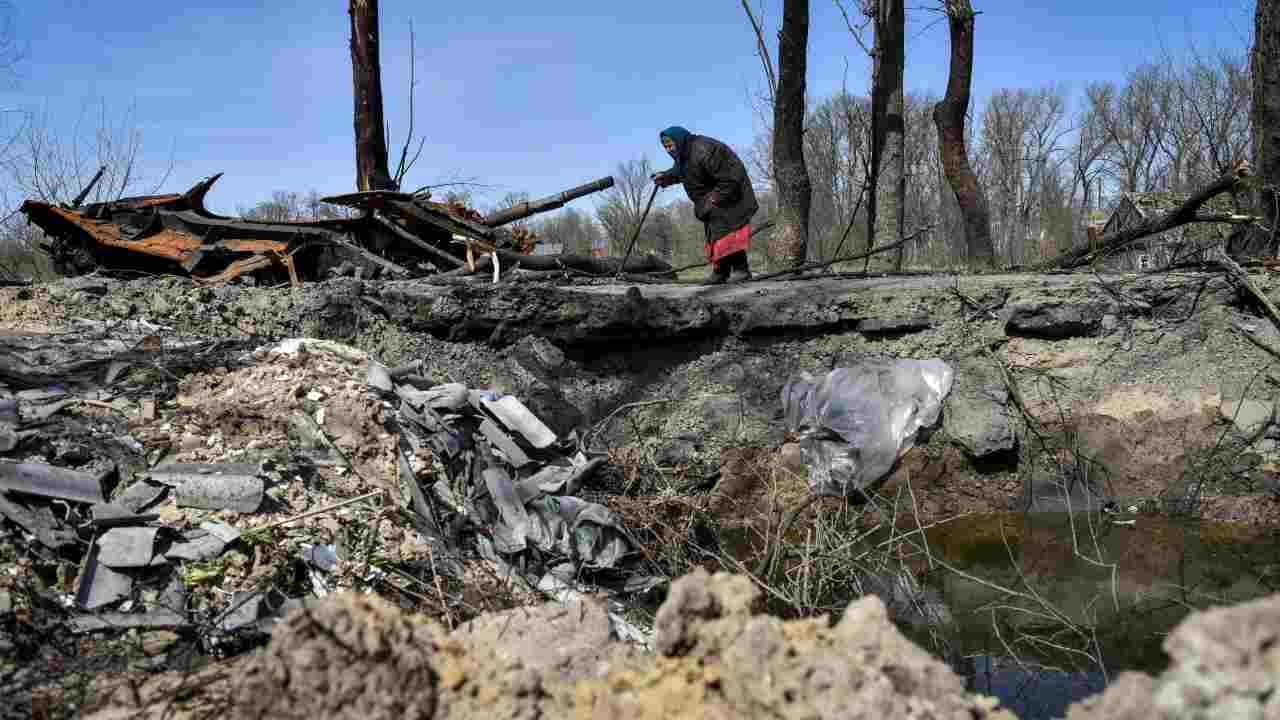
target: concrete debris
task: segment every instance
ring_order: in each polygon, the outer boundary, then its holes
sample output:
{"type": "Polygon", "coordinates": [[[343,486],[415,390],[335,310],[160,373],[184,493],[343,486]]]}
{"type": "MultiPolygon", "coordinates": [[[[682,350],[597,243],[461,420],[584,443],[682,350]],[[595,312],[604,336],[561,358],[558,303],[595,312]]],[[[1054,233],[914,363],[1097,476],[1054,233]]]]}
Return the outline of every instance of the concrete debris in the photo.
{"type": "MultiPolygon", "coordinates": [[[[604,506],[575,497],[585,480],[602,464],[603,458],[589,460],[580,453],[565,457],[566,445],[516,398],[492,391],[469,389],[459,384],[440,384],[423,389],[411,386],[408,380],[417,376],[412,367],[388,373],[405,427],[412,430],[417,445],[435,447],[450,481],[435,484],[430,495],[452,514],[461,514],[489,531],[490,537],[478,547],[494,562],[511,567],[520,566],[528,586],[537,588],[544,570],[561,561],[569,561],[571,577],[590,569],[626,570],[622,584],[644,585],[635,576],[645,576],[627,565],[638,553],[618,519],[604,506]],[[460,498],[449,488],[468,487],[460,498]],[[514,435],[501,428],[493,418],[498,418],[514,435]]],[[[421,516],[439,525],[435,503],[430,501],[404,463],[399,474],[421,516]]],[[[381,383],[381,372],[370,375],[381,383]]]]}
{"type": "Polygon", "coordinates": [[[106,502],[106,494],[111,490],[107,483],[115,476],[115,467],[96,473],[82,472],[40,463],[20,463],[0,461],[0,490],[21,492],[40,496],[93,504],[106,502]]]}
{"type": "Polygon", "coordinates": [[[218,510],[230,510],[241,513],[254,513],[261,504],[265,485],[259,474],[260,467],[254,465],[238,464],[205,465],[199,464],[176,464],[153,469],[150,476],[153,480],[176,488],[176,498],[179,506],[218,510]]]}
{"type": "Polygon", "coordinates": [[[133,578],[128,574],[114,569],[99,561],[99,548],[95,543],[87,555],[79,579],[76,601],[79,606],[91,611],[128,598],[133,590],[133,578]]]}
{"type": "Polygon", "coordinates": [[[165,486],[149,483],[143,480],[139,480],[130,485],[113,499],[112,503],[135,513],[140,512],[159,500],[166,491],[165,486]]]}
{"type": "Polygon", "coordinates": [[[523,436],[526,441],[536,449],[545,449],[557,441],[556,435],[515,397],[507,395],[495,400],[482,399],[481,404],[510,430],[523,436]]]}
{"type": "Polygon", "coordinates": [[[150,566],[155,555],[154,549],[158,527],[119,527],[108,530],[97,539],[99,562],[111,568],[138,568],[150,566]]]}
{"type": "Polygon", "coordinates": [[[294,611],[314,607],[314,599],[302,598],[290,598],[275,590],[263,592],[239,593],[233,595],[230,608],[216,621],[216,627],[223,632],[248,631],[263,633],[269,633],[274,625],[294,611]]]}
{"type": "Polygon", "coordinates": [[[186,533],[182,542],[175,543],[165,552],[165,556],[172,560],[206,561],[219,557],[228,546],[239,538],[240,531],[224,523],[210,521],[203,523],[199,529],[186,533]]]}
{"type": "Polygon", "coordinates": [[[145,613],[104,613],[73,618],[68,622],[69,629],[74,633],[86,633],[110,630],[148,629],[162,629],[169,630],[184,629],[190,626],[188,619],[181,613],[166,609],[161,609],[145,613]]]}
{"type": "Polygon", "coordinates": [[[527,454],[505,433],[497,427],[498,426],[486,417],[481,423],[479,429],[484,436],[505,459],[509,463],[518,468],[527,466],[531,461],[527,454]]]}
{"type": "Polygon", "coordinates": [[[95,527],[100,528],[118,527],[132,525],[140,525],[158,519],[158,515],[154,513],[144,514],[133,513],[126,508],[113,502],[91,506],[90,510],[93,518],[92,522],[95,527]]]}

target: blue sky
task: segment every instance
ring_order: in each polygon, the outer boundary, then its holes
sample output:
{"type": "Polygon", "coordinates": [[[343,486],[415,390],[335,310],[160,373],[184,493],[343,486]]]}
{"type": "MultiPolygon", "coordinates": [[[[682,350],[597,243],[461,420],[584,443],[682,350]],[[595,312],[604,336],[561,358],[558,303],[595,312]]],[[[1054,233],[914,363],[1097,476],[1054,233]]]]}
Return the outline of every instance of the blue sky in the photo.
{"type": "MultiPolygon", "coordinates": [[[[426,135],[426,147],[407,183],[414,186],[463,178],[494,186],[478,199],[482,206],[513,190],[542,196],[611,173],[618,162],[644,155],[665,167],[657,131],[675,123],[746,149],[759,129],[748,98],[763,86],[751,31],[738,0],[650,0],[643,2],[472,0],[466,4],[381,0],[383,91],[395,146],[404,138],[408,69],[408,23],[412,18],[417,34],[417,135],[426,135]]],[[[109,110],[122,112],[133,106],[144,140],[144,157],[153,172],[173,155],[174,168],[165,190],[181,189],[214,172],[226,173],[207,200],[212,210],[229,214],[277,190],[347,192],[355,187],[351,89],[346,0],[249,0],[109,3],[86,0],[19,0],[16,30],[28,53],[16,83],[0,90],[0,107],[46,108],[55,122],[70,126],[87,100],[105,96],[109,110]]],[[[1119,80],[1126,71],[1166,49],[1181,54],[1193,41],[1201,50],[1244,49],[1250,43],[1253,3],[1249,0],[1075,0],[974,0],[977,17],[974,93],[983,98],[995,89],[1063,83],[1075,95],[1091,80],[1119,80]]],[[[832,94],[847,80],[850,91],[865,92],[869,74],[866,58],[851,39],[833,0],[812,0],[808,84],[811,99],[832,94]]],[[[946,23],[908,1],[907,89],[941,95],[947,79],[948,43],[946,23]]],[[[753,0],[776,30],[782,0],[753,0]]]]}

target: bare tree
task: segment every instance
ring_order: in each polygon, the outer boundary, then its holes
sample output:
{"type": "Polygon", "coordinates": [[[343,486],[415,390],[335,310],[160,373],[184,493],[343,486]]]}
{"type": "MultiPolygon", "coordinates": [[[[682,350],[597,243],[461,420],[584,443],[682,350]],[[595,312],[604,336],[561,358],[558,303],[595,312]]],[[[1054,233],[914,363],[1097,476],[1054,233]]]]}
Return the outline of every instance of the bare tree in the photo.
{"type": "Polygon", "coordinates": [[[15,11],[13,3],[8,0],[0,0],[0,77],[13,77],[20,62],[24,57],[24,53],[20,45],[16,30],[15,11]]]}
{"type": "Polygon", "coordinates": [[[1168,84],[1163,67],[1148,64],[1138,68],[1129,75],[1123,88],[1110,83],[1094,83],[1087,88],[1087,97],[1092,111],[1096,114],[1108,144],[1108,151],[1103,158],[1104,165],[1121,192],[1144,192],[1159,189],[1163,181],[1162,145],[1167,142],[1168,119],[1170,114],[1168,84]]]}
{"type": "Polygon", "coordinates": [[[274,191],[271,199],[259,202],[252,209],[240,210],[240,214],[244,219],[282,223],[312,219],[308,217],[309,209],[305,197],[294,191],[274,191]]]}
{"type": "MultiPolygon", "coordinates": [[[[1077,122],[1075,143],[1070,150],[1070,158],[1072,173],[1070,203],[1077,208],[1077,218],[1074,226],[1079,227],[1091,221],[1091,214],[1100,209],[1102,204],[1102,182],[1105,171],[1103,160],[1108,148],[1106,133],[1099,116],[1094,110],[1087,108],[1081,112],[1077,122]]],[[[1073,236],[1072,248],[1079,245],[1073,236]]]]}
{"type": "Polygon", "coordinates": [[[143,137],[132,107],[117,116],[109,110],[104,100],[85,101],[70,131],[58,129],[48,111],[26,113],[14,136],[0,147],[0,174],[7,179],[3,185],[15,195],[1,197],[7,212],[0,225],[0,252],[39,275],[47,269],[47,263],[34,255],[42,236],[36,228],[28,227],[14,208],[21,200],[32,199],[50,203],[99,202],[118,199],[127,195],[150,194],[160,191],[173,167],[172,149],[166,164],[146,162],[143,156],[143,137]],[[82,192],[96,175],[98,179],[86,193],[82,192]]]}
{"type": "Polygon", "coordinates": [[[783,20],[779,38],[778,82],[774,106],[773,148],[774,190],[779,199],[779,209],[771,239],[775,249],[772,255],[788,265],[797,266],[806,260],[812,190],[804,155],[803,128],[806,104],[805,94],[809,15],[809,0],[784,0],[783,20]]]}
{"type": "Polygon", "coordinates": [[[789,266],[797,266],[805,262],[808,243],[812,189],[805,158],[804,124],[806,115],[806,84],[809,12],[809,0],[784,0],[782,25],[778,35],[778,59],[776,75],[765,40],[762,23],[756,18],[746,0],[741,1],[755,33],[758,50],[769,86],[769,98],[773,109],[770,157],[771,187],[779,202],[770,239],[769,256],[789,266]]]}
{"type": "Polygon", "coordinates": [[[114,118],[103,99],[85,103],[70,132],[65,134],[57,130],[47,110],[28,117],[9,153],[0,160],[13,188],[24,197],[50,202],[65,203],[74,199],[100,168],[105,168],[100,179],[85,199],[89,202],[112,200],[128,195],[155,193],[166,182],[173,165],[172,156],[164,167],[155,169],[145,168],[142,157],[143,137],[132,107],[114,118]]]}
{"type": "MultiPolygon", "coordinates": [[[[905,14],[903,0],[874,0],[875,42],[873,53],[873,75],[871,129],[872,138],[871,165],[872,188],[867,198],[869,242],[877,246],[890,244],[902,239],[905,204],[905,153],[904,80],[905,14]]],[[[900,244],[895,252],[895,269],[901,269],[905,251],[900,244]]]]}
{"type": "Polygon", "coordinates": [[[534,222],[534,228],[544,239],[545,249],[550,252],[559,247],[558,253],[573,255],[590,256],[600,234],[599,228],[592,221],[590,216],[571,207],[567,207],[558,212],[550,214],[534,222]]]}
{"type": "Polygon", "coordinates": [[[965,131],[965,116],[968,109],[973,68],[973,44],[975,12],[968,0],[944,0],[944,10],[948,19],[951,46],[948,83],[945,98],[934,106],[933,117],[938,130],[940,153],[945,173],[964,218],[967,258],[971,265],[993,265],[994,257],[987,203],[968,158],[965,131]]]}
{"type": "Polygon", "coordinates": [[[993,93],[983,113],[981,146],[986,155],[986,180],[992,217],[992,231],[996,252],[1015,265],[1028,263],[1028,251],[1038,252],[1045,184],[1057,175],[1063,149],[1060,142],[1065,133],[1066,100],[1061,91],[1053,88],[1042,88],[1035,91],[1020,89],[999,89],[993,93]]]}
{"type": "Polygon", "coordinates": [[[351,23],[350,47],[353,73],[354,123],[357,172],[356,183],[360,191],[392,189],[397,188],[388,171],[388,153],[385,132],[379,51],[378,0],[349,0],[349,12],[351,23]]]}
{"type": "Polygon", "coordinates": [[[1254,28],[1254,43],[1249,61],[1253,77],[1251,115],[1253,131],[1253,154],[1255,171],[1260,177],[1261,190],[1257,201],[1271,235],[1266,245],[1268,254],[1274,256],[1280,253],[1280,234],[1277,230],[1277,224],[1280,220],[1280,146],[1280,3],[1275,0],[1257,0],[1254,28]]]}
{"type": "MultiPolygon", "coordinates": [[[[812,186],[812,198],[809,242],[817,257],[829,257],[844,235],[844,231],[864,191],[870,162],[869,153],[870,103],[864,98],[857,98],[843,91],[817,104],[806,123],[805,138],[806,146],[805,155],[812,186]]],[[[853,243],[845,242],[848,247],[856,247],[853,243]]]]}
{"type": "Polygon", "coordinates": [[[907,262],[937,265],[947,264],[952,257],[963,257],[963,228],[959,214],[943,172],[937,140],[937,132],[932,119],[932,109],[937,97],[908,94],[905,99],[904,114],[906,134],[905,151],[905,180],[906,192],[903,215],[905,227],[917,229],[912,232],[920,234],[917,240],[905,245],[907,262]]]}
{"type": "Polygon", "coordinates": [[[1203,56],[1192,46],[1188,61],[1178,62],[1166,54],[1162,67],[1164,102],[1167,112],[1165,120],[1166,141],[1159,146],[1163,163],[1161,185],[1169,190],[1187,192],[1231,170],[1246,156],[1250,138],[1249,112],[1250,92],[1249,70],[1244,59],[1235,53],[1224,51],[1210,57],[1203,56]]]}
{"type": "Polygon", "coordinates": [[[603,202],[597,209],[597,218],[609,243],[610,254],[620,256],[626,252],[626,244],[635,228],[647,203],[653,170],[648,158],[643,156],[638,159],[619,164],[614,174],[615,184],[603,193],[603,202]]]}

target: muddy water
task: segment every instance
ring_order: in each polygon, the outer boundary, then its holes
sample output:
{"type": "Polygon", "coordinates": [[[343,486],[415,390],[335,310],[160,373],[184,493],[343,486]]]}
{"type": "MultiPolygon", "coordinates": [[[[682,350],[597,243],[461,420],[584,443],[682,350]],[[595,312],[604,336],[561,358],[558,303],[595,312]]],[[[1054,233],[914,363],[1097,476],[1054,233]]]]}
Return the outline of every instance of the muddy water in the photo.
{"type": "Polygon", "coordinates": [[[937,637],[945,643],[950,659],[970,679],[973,689],[1000,697],[1024,718],[1062,717],[1070,702],[1100,690],[1121,670],[1162,671],[1167,661],[1161,646],[1166,634],[1192,610],[1245,601],[1280,591],[1280,534],[1218,524],[1144,516],[1118,518],[1053,515],[973,515],[927,532],[931,553],[940,562],[922,574],[926,601],[944,603],[953,622],[942,628],[908,627],[908,632],[927,647],[937,637]]]}
{"type": "MultiPolygon", "coordinates": [[[[916,643],[942,657],[967,678],[973,690],[997,696],[1024,720],[1062,717],[1070,703],[1099,691],[1123,669],[1159,673],[1168,662],[1161,647],[1166,635],[1192,610],[1239,603],[1280,591],[1280,532],[1158,517],[1004,513],[965,516],[926,531],[932,563],[918,547],[877,559],[877,567],[898,567],[911,574],[910,591],[882,594],[901,627],[916,643]]],[[[725,529],[718,538],[724,551],[754,569],[761,555],[760,532],[749,529],[725,529]]],[[[814,608],[837,616],[857,591],[843,587],[820,599],[814,608]]],[[[844,551],[857,554],[884,540],[887,534],[873,534],[844,551]]],[[[788,540],[794,552],[805,540],[804,531],[795,528],[788,540]]],[[[771,601],[769,611],[788,616],[796,610],[771,601]]]]}

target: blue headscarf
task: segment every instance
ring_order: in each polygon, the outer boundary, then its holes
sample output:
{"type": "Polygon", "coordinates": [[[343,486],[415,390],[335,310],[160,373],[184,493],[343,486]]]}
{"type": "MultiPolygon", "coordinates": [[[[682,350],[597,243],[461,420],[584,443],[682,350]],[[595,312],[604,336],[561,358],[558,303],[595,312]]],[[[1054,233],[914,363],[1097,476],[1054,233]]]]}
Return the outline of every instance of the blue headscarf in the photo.
{"type": "Polygon", "coordinates": [[[688,149],[688,144],[691,134],[688,130],[680,126],[671,126],[660,132],[660,138],[664,136],[671,139],[675,145],[677,150],[673,169],[678,177],[683,178],[687,175],[688,149]]]}

